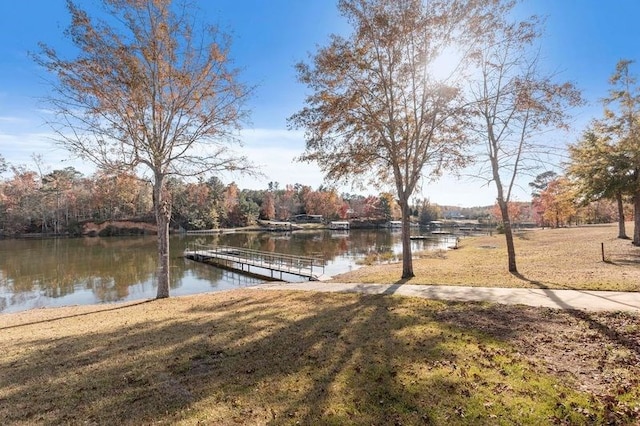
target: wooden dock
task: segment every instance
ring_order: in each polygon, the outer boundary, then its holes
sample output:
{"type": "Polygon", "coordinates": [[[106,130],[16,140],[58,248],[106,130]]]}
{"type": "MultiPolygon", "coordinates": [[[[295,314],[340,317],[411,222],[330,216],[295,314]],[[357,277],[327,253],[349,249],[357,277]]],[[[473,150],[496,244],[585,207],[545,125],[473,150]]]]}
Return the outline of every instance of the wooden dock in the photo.
{"type": "Polygon", "coordinates": [[[184,232],[188,235],[214,235],[223,234],[234,233],[237,231],[234,229],[223,229],[215,228],[217,229],[195,230],[189,230],[184,232]]]}
{"type": "Polygon", "coordinates": [[[242,248],[226,246],[214,246],[194,245],[184,251],[184,257],[192,260],[211,264],[216,266],[270,279],[276,279],[279,273],[279,279],[283,280],[283,274],[290,274],[307,278],[313,281],[318,280],[324,273],[325,261],[319,257],[297,256],[280,253],[266,252],[242,248]]]}

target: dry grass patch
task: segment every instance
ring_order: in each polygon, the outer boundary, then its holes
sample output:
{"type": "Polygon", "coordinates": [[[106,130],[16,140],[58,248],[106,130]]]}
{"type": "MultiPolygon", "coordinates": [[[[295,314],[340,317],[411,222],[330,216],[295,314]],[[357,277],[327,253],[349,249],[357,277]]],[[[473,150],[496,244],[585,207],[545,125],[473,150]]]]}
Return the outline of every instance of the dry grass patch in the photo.
{"type": "MultiPolygon", "coordinates": [[[[516,254],[520,275],[516,276],[507,272],[507,255],[504,235],[499,235],[465,238],[460,241],[459,250],[448,251],[446,255],[413,259],[415,277],[405,282],[413,284],[457,285],[501,287],[515,287],[636,291],[640,291],[640,248],[633,246],[630,241],[617,239],[617,227],[612,225],[526,231],[516,236],[516,254]],[[602,261],[601,242],[605,248],[605,262],[602,261]]],[[[333,278],[333,282],[396,283],[402,274],[401,263],[369,266],[333,278]]]]}
{"type": "Polygon", "coordinates": [[[244,290],[168,299],[125,306],[47,309],[0,315],[0,416],[7,424],[328,424],[558,424],[631,423],[639,421],[640,333],[637,316],[630,314],[593,314],[486,304],[460,304],[391,296],[244,290]]]}

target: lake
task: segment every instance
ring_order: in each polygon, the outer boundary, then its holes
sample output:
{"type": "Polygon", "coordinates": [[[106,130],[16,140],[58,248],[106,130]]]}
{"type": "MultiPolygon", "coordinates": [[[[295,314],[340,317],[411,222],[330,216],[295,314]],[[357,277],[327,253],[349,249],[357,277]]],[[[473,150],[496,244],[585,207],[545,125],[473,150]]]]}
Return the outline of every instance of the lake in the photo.
{"type": "MultiPolygon", "coordinates": [[[[156,268],[156,236],[139,237],[77,238],[0,240],[0,312],[4,313],[21,311],[35,308],[116,302],[154,298],[156,294],[155,278],[156,268]]],[[[321,230],[276,233],[241,232],[207,236],[171,235],[171,263],[170,292],[172,296],[202,293],[250,286],[265,282],[263,280],[184,259],[181,255],[190,244],[225,245],[272,252],[322,257],[325,261],[325,275],[333,276],[359,267],[358,261],[373,253],[401,253],[401,234],[388,230],[366,230],[336,231],[321,230]]],[[[412,241],[413,251],[445,249],[452,243],[445,237],[412,241]]]]}

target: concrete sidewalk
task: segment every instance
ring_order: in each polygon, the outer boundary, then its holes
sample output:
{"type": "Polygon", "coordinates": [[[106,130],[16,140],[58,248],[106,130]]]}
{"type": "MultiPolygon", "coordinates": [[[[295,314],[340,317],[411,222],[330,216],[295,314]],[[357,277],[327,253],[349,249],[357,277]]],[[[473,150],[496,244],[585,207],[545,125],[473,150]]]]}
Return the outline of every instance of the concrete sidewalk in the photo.
{"type": "Polygon", "coordinates": [[[627,311],[640,312],[640,293],[634,292],[564,290],[509,288],[467,287],[459,286],[442,286],[399,284],[352,284],[317,282],[285,283],[278,282],[258,285],[250,288],[265,290],[292,290],[334,292],[354,292],[368,294],[383,294],[409,296],[440,300],[463,301],[482,301],[506,304],[520,304],[529,306],[598,311],[627,311]]]}

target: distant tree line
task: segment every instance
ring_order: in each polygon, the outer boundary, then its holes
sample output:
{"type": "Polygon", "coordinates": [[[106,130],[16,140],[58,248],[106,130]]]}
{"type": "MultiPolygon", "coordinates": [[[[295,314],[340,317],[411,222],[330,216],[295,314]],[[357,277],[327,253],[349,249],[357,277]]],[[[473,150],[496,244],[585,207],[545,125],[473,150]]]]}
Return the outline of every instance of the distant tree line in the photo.
{"type": "MultiPolygon", "coordinates": [[[[151,183],[132,174],[111,174],[99,172],[87,177],[71,167],[44,173],[21,166],[11,166],[0,155],[0,165],[12,175],[0,181],[0,234],[9,235],[33,233],[80,235],[83,223],[88,221],[131,220],[154,222],[151,183]]],[[[300,214],[321,215],[325,221],[352,219],[379,221],[396,220],[400,218],[400,210],[394,195],[385,192],[375,195],[339,193],[333,188],[322,186],[316,189],[298,183],[282,187],[276,182],[270,182],[265,190],[240,189],[235,182],[225,184],[215,176],[207,180],[189,181],[177,178],[169,179],[168,188],[172,203],[171,225],[173,229],[191,230],[253,226],[258,220],[287,221],[300,214]]],[[[573,180],[552,171],[539,174],[530,184],[532,191],[532,202],[509,202],[510,216],[514,224],[526,223],[546,227],[559,227],[573,224],[596,223],[609,223],[618,220],[619,213],[615,199],[602,197],[586,201],[573,180]]],[[[412,221],[425,225],[434,220],[460,219],[477,220],[485,224],[496,225],[501,224],[501,212],[497,205],[472,207],[442,206],[432,203],[427,199],[413,199],[411,205],[412,221]]],[[[625,202],[622,215],[632,217],[632,206],[625,202]]]]}
{"type": "MultiPolygon", "coordinates": [[[[44,173],[21,166],[10,166],[0,155],[0,165],[12,175],[0,181],[0,234],[7,235],[35,233],[76,235],[82,233],[82,224],[89,221],[96,222],[126,220],[154,222],[152,183],[129,173],[111,174],[100,171],[88,177],[71,167],[44,173]]],[[[173,229],[191,230],[253,226],[258,220],[275,221],[287,221],[300,214],[321,215],[325,221],[351,219],[378,221],[396,220],[400,218],[400,208],[392,193],[384,192],[377,195],[339,194],[334,188],[322,186],[316,189],[298,183],[282,187],[276,182],[270,182],[265,190],[241,189],[233,182],[226,184],[216,177],[194,181],[174,177],[169,180],[167,186],[172,205],[171,225],[173,229]]],[[[441,218],[450,208],[437,206],[426,200],[414,199],[410,212],[413,220],[424,224],[441,218]]],[[[487,206],[463,210],[469,219],[487,216],[487,206]]]]}

